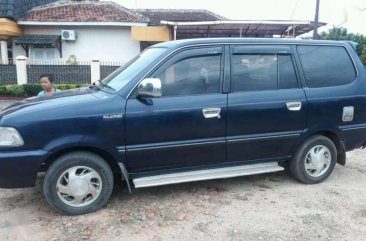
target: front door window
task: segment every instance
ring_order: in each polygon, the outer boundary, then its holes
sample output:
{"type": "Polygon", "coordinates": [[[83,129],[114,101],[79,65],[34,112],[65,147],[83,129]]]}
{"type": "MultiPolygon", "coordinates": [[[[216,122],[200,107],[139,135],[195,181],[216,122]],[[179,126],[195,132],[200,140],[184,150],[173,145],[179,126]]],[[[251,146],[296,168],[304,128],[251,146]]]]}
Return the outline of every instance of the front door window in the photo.
{"type": "Polygon", "coordinates": [[[220,89],[220,68],[221,56],[219,55],[213,56],[203,56],[187,58],[173,64],[155,77],[159,78],[162,82],[162,96],[175,96],[194,95],[214,93],[218,93],[220,89]]]}

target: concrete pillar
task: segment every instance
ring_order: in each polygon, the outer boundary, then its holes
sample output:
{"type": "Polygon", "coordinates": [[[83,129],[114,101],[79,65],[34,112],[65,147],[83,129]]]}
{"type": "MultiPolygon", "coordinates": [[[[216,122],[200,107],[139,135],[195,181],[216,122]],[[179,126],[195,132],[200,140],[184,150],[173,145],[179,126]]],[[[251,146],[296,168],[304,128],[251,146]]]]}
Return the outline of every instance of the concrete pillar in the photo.
{"type": "Polygon", "coordinates": [[[91,63],[91,84],[92,84],[98,81],[98,79],[99,81],[101,77],[100,64],[100,60],[98,59],[93,59],[91,63]]]}
{"type": "Polygon", "coordinates": [[[8,62],[8,55],[7,42],[6,40],[2,40],[0,41],[1,55],[1,61],[3,64],[7,64],[8,62]]]}
{"type": "Polygon", "coordinates": [[[27,57],[23,56],[18,56],[16,59],[16,65],[17,79],[17,83],[18,85],[27,84],[27,57]]]}
{"type": "Polygon", "coordinates": [[[173,35],[175,37],[173,37],[175,41],[177,37],[177,30],[178,26],[176,25],[174,25],[174,27],[173,31],[174,31],[173,35]]]}

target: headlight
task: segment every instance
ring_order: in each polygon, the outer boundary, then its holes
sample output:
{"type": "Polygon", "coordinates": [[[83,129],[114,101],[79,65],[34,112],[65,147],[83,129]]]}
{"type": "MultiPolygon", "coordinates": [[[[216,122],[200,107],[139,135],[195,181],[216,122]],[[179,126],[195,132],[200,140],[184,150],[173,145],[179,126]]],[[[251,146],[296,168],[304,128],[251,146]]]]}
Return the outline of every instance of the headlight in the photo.
{"type": "Polygon", "coordinates": [[[11,127],[0,127],[0,147],[3,146],[7,146],[12,147],[21,146],[25,143],[24,142],[21,136],[17,130],[11,127]]]}

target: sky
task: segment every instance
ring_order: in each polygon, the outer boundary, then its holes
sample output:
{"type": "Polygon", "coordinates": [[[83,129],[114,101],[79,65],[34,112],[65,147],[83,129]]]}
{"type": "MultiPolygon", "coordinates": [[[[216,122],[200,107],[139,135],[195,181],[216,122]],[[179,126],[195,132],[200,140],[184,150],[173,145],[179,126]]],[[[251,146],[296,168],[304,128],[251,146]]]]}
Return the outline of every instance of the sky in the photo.
{"type": "MultiPolygon", "coordinates": [[[[206,9],[233,20],[314,20],[316,0],[223,0],[219,1],[211,0],[112,0],[128,8],[165,8],[188,9],[206,9]]],[[[360,33],[366,35],[366,0],[320,0],[320,4],[319,21],[328,23],[328,25],[319,29],[319,32],[324,31],[334,26],[345,27],[351,32],[356,33],[360,33]]]]}

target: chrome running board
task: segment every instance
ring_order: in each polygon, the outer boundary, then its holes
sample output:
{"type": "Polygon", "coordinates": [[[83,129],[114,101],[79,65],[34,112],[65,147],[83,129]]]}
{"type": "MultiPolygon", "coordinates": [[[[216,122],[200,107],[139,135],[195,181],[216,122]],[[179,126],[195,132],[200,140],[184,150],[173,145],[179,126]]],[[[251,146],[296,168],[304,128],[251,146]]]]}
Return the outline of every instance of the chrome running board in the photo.
{"type": "Polygon", "coordinates": [[[133,179],[133,181],[135,188],[139,188],[157,186],[171,184],[190,182],[206,180],[215,179],[228,178],[240,176],[244,176],[258,174],[275,172],[284,170],[284,167],[279,166],[277,162],[272,162],[270,163],[262,163],[258,164],[246,165],[227,167],[212,169],[208,169],[196,171],[181,172],[168,174],[150,176],[133,179]]]}

